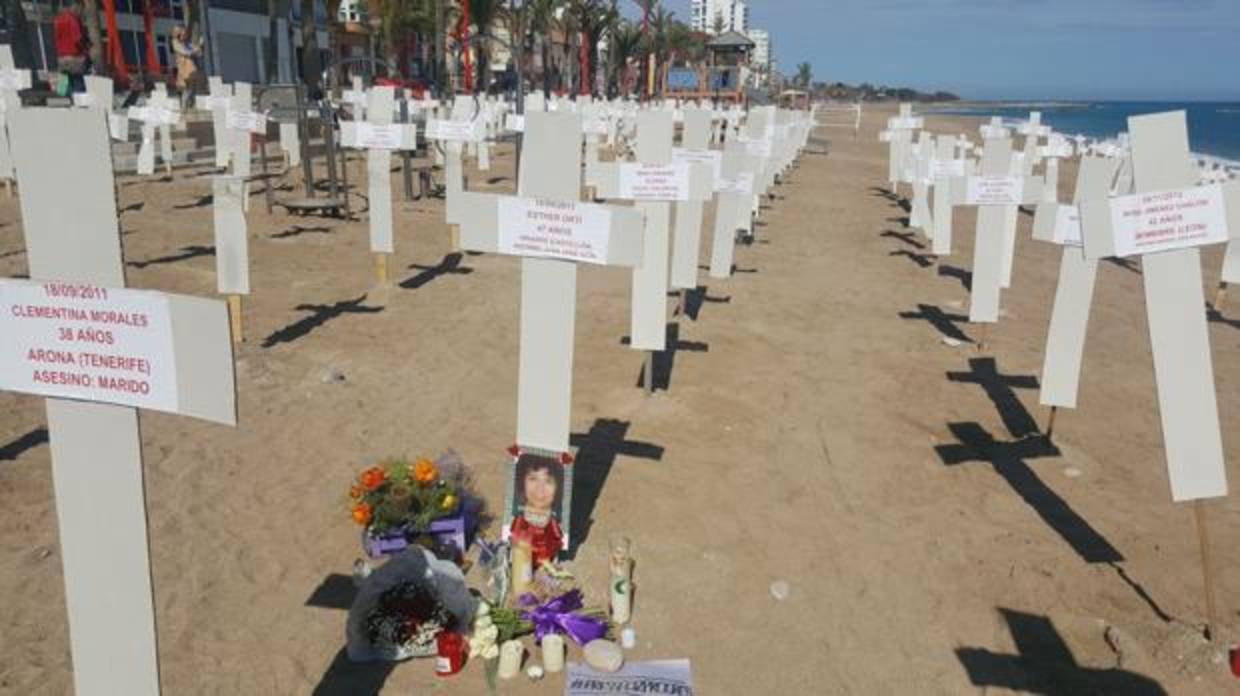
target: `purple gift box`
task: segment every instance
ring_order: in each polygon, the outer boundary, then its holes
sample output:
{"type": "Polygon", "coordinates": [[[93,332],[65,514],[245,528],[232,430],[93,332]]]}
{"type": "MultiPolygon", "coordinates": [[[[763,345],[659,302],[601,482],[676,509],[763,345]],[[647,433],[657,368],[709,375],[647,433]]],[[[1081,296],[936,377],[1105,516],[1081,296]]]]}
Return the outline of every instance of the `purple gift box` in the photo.
{"type": "MultiPolygon", "coordinates": [[[[460,505],[457,514],[440,518],[431,522],[426,532],[434,539],[436,546],[449,544],[456,547],[461,555],[464,555],[471,541],[476,526],[479,502],[467,499],[460,505]]],[[[363,546],[368,556],[375,558],[385,555],[393,555],[406,549],[411,543],[410,539],[421,535],[405,526],[379,534],[372,534],[368,528],[362,535],[363,546]]]]}

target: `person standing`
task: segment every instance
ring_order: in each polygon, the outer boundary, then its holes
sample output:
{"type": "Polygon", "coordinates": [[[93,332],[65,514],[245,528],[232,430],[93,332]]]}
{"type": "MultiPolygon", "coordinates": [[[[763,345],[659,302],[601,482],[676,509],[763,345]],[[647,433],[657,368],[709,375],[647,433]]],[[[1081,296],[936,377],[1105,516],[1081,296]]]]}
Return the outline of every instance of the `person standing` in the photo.
{"type": "Polygon", "coordinates": [[[191,42],[188,37],[184,26],[178,26],[173,30],[172,45],[176,60],[176,83],[181,95],[182,107],[186,109],[192,106],[192,101],[198,85],[198,61],[202,52],[202,40],[200,36],[197,42],[191,42]]]}
{"type": "Polygon", "coordinates": [[[54,35],[58,70],[67,76],[70,92],[85,92],[84,77],[90,69],[89,49],[90,45],[81,16],[81,7],[80,0],[69,0],[54,19],[54,35]]]}

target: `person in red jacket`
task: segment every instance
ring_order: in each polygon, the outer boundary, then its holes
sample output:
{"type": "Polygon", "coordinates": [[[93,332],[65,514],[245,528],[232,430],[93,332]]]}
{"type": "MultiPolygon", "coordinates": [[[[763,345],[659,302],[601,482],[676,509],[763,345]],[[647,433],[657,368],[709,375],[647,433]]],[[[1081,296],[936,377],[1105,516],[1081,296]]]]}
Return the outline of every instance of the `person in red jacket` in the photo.
{"type": "Polygon", "coordinates": [[[81,16],[80,0],[70,0],[56,16],[54,20],[54,32],[58,69],[69,77],[71,91],[80,92],[85,90],[84,76],[90,68],[89,49],[90,45],[81,16]]]}

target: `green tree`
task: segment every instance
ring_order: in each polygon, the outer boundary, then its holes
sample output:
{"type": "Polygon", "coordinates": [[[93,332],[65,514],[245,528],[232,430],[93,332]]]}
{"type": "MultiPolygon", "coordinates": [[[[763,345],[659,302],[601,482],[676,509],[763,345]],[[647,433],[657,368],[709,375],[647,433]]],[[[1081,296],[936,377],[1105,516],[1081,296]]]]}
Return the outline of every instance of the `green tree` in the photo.
{"type": "Polygon", "coordinates": [[[796,77],[794,79],[795,83],[804,90],[808,90],[812,82],[812,68],[810,64],[806,62],[801,62],[797,67],[796,77]]]}
{"type": "Polygon", "coordinates": [[[642,34],[640,25],[622,20],[616,25],[609,37],[608,46],[608,86],[609,96],[625,95],[630,61],[640,62],[642,55],[642,34]]]}

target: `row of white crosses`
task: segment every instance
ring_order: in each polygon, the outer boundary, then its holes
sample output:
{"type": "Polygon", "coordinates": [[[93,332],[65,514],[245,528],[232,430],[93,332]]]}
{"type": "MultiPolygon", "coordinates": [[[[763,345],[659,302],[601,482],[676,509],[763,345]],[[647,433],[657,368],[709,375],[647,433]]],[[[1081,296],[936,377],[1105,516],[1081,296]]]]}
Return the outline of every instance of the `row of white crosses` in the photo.
{"type": "MultiPolygon", "coordinates": [[[[670,111],[648,110],[639,113],[637,119],[636,161],[599,164],[598,195],[603,199],[634,200],[644,219],[642,260],[633,273],[631,299],[630,345],[631,349],[646,351],[645,383],[647,391],[653,391],[653,355],[666,349],[667,294],[669,283],[669,250],[672,203],[706,201],[713,196],[713,167],[706,163],[673,162],[674,117],[670,111]]],[[[697,214],[700,227],[701,206],[683,210],[685,215],[697,214]]]]}
{"type": "Polygon", "coordinates": [[[148,408],[235,425],[234,381],[226,311],[221,302],[179,295],[126,289],[105,105],[72,109],[24,108],[8,114],[13,160],[21,191],[21,211],[31,280],[0,279],[0,336],[0,389],[45,396],[75,691],[79,696],[156,695],[160,688],[137,408],[148,408]],[[62,204],[65,190],[74,191],[74,205],[62,204]]]}

